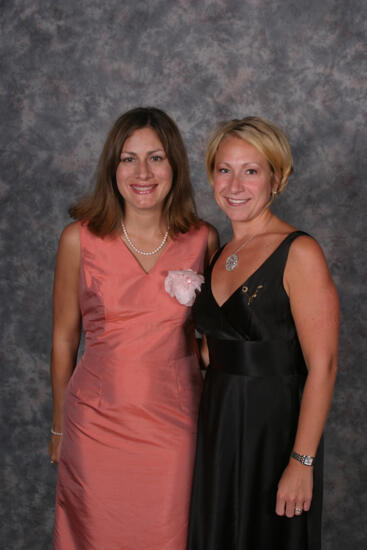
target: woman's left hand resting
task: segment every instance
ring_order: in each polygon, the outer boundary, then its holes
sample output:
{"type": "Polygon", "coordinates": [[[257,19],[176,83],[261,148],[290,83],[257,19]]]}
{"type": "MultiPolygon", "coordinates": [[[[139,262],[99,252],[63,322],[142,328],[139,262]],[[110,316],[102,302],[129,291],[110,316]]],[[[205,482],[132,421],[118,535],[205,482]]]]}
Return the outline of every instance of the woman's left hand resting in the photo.
{"type": "Polygon", "coordinates": [[[290,458],[288,466],[284,471],[279,483],[278,488],[276,504],[276,513],[281,516],[285,515],[290,518],[294,516],[296,508],[304,511],[308,511],[311,505],[313,484],[313,467],[304,465],[290,458]]]}

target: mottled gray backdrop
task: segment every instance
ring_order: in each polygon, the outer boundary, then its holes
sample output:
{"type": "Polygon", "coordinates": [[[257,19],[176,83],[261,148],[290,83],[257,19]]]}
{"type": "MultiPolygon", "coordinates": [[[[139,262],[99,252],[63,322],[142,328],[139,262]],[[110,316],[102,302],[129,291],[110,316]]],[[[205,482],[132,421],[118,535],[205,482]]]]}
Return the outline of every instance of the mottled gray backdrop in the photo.
{"type": "Polygon", "coordinates": [[[274,210],[289,221],[317,237],[324,249],[340,294],[342,309],[340,371],[331,415],[326,432],[326,460],[323,550],[360,550],[367,541],[366,501],[366,314],[366,174],[366,37],[367,3],[363,0],[109,0],[1,0],[0,108],[1,112],[1,217],[1,393],[3,417],[1,423],[1,549],[50,549],[56,470],[48,461],[47,447],[51,416],[48,366],[50,353],[52,276],[58,237],[68,220],[67,207],[92,185],[97,161],[107,132],[119,113],[138,105],[153,105],[164,109],[178,122],[189,150],[194,185],[200,214],[219,228],[223,240],[229,237],[229,226],[214,204],[204,173],[203,154],[206,136],[216,122],[230,117],[258,114],[277,122],[289,135],[297,167],[285,195],[279,198],[274,210]]]}

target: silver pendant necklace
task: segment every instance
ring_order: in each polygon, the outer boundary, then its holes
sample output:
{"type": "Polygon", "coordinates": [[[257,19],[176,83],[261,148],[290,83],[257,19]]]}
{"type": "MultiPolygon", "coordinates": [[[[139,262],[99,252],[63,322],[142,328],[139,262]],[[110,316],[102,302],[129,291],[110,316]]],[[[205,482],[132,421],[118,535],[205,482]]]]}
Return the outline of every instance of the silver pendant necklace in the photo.
{"type": "Polygon", "coordinates": [[[252,235],[243,243],[230,255],[226,258],[225,265],[226,270],[230,272],[237,268],[239,262],[239,258],[237,253],[244,247],[253,239],[263,231],[269,222],[271,218],[272,217],[270,217],[261,229],[257,232],[252,235]]]}
{"type": "Polygon", "coordinates": [[[149,251],[143,251],[137,248],[134,244],[129,237],[125,226],[123,222],[121,222],[123,232],[126,239],[126,240],[131,248],[137,253],[141,255],[148,256],[154,255],[158,253],[165,244],[167,240],[169,231],[169,227],[163,237],[163,239],[159,246],[154,249],[155,250],[149,251]]]}

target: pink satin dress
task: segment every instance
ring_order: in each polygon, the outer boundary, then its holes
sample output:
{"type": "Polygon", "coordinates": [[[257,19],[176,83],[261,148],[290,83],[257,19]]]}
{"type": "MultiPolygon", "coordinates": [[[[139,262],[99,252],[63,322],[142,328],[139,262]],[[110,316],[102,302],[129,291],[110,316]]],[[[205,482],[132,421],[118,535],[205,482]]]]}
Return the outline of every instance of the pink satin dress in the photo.
{"type": "Polygon", "coordinates": [[[80,304],[85,335],[85,352],[75,369],[66,390],[64,412],[64,434],[58,473],[54,542],[54,550],[184,550],[186,546],[198,407],[202,386],[202,379],[194,347],[190,308],[182,305],[165,291],[164,281],[168,271],[190,269],[202,274],[204,256],[207,248],[208,230],[206,226],[181,234],[167,245],[153,269],[146,274],[120,238],[98,238],[79,223],[82,255],[80,281],[80,304]]]}

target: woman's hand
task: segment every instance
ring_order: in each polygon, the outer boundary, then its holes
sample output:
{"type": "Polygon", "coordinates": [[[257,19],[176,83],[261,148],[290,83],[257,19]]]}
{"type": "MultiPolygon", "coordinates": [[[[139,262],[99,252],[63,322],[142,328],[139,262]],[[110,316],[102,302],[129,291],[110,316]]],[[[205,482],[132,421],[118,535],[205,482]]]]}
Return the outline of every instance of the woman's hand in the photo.
{"type": "Polygon", "coordinates": [[[289,519],[296,515],[302,515],[298,510],[307,511],[310,509],[312,497],[313,485],[313,467],[304,465],[291,458],[288,466],[284,471],[279,483],[276,502],[276,514],[280,516],[286,515],[289,519]]]}
{"type": "Polygon", "coordinates": [[[61,445],[62,441],[62,436],[57,436],[53,434],[51,434],[48,450],[50,459],[50,461],[56,464],[58,464],[60,456],[61,445]]]}

